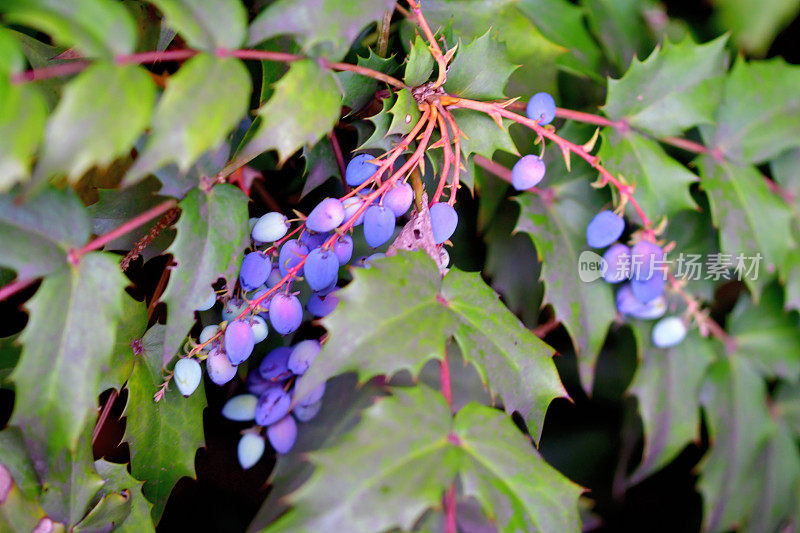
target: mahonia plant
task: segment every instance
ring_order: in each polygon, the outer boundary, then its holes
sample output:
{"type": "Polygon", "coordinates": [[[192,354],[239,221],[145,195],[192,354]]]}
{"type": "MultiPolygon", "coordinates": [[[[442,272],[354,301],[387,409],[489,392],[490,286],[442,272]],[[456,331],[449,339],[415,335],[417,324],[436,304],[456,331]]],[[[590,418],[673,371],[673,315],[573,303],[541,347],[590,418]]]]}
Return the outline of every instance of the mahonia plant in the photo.
{"type": "Polygon", "coordinates": [[[179,513],[180,479],[197,477],[205,457],[219,457],[237,485],[255,478],[261,508],[227,522],[227,528],[275,531],[573,531],[614,524],[590,468],[613,465],[613,500],[694,454],[699,500],[692,527],[706,531],[789,531],[798,528],[800,360],[800,252],[797,247],[800,152],[800,69],[780,59],[759,60],[731,54],[733,45],[761,55],[781,24],[770,19],[768,38],[732,22],[733,33],[696,45],[684,26],[657,26],[660,6],[646,2],[600,8],[593,2],[451,2],[443,0],[279,0],[270,3],[235,0],[79,0],[74,6],[48,0],[5,0],[0,6],[0,212],[2,299],[17,321],[0,341],[0,384],[14,401],[0,439],[0,523],[2,531],[150,531],[207,524],[221,510],[190,504],[179,513]],[[571,410],[610,400],[626,413],[612,432],[591,439],[552,431],[571,410]],[[616,17],[642,19],[641,27],[617,28],[616,17]],[[587,110],[562,107],[562,98],[587,110]]]}

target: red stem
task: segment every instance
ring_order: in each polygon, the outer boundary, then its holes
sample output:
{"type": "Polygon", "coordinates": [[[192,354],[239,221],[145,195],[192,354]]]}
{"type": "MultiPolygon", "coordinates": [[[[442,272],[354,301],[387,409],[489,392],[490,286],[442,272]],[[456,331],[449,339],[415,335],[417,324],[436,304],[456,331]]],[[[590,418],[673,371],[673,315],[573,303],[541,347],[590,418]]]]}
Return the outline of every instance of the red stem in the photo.
{"type": "Polygon", "coordinates": [[[111,231],[92,240],[81,248],[70,250],[68,257],[70,263],[77,265],[83,255],[93,250],[101,248],[106,244],[123,235],[133,230],[164,213],[178,204],[175,200],[168,200],[150,209],[128,221],[111,231]]]}
{"type": "Polygon", "coordinates": [[[349,187],[346,181],[346,167],[341,149],[334,129],[328,135],[340,172],[341,179],[346,193],[349,191],[349,187]]]}
{"type": "Polygon", "coordinates": [[[37,278],[32,278],[30,279],[18,279],[0,289],[0,301],[4,300],[9,297],[18,292],[23,290],[31,285],[35,282],[37,278]]]}

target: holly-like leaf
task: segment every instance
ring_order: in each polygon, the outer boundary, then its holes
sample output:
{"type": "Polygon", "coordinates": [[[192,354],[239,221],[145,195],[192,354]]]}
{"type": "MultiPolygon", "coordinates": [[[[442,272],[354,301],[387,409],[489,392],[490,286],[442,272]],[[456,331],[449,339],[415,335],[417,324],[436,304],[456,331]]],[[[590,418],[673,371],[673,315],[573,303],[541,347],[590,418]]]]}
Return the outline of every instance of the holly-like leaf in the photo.
{"type": "Polygon", "coordinates": [[[309,454],[316,467],[309,482],[288,498],[294,507],[267,531],[295,531],[325,530],[370,531],[400,528],[408,531],[425,509],[436,506],[455,475],[460,474],[465,492],[476,497],[502,530],[578,531],[577,498],[581,490],[543,461],[507,416],[491,408],[471,403],[464,407],[452,421],[443,397],[428,387],[421,385],[410,389],[396,389],[393,397],[384,399],[364,412],[362,422],[335,446],[309,454]],[[397,424],[407,424],[412,420],[413,430],[399,430],[397,424]]]}
{"type": "Polygon", "coordinates": [[[82,0],[79,9],[71,3],[58,0],[4,0],[0,5],[0,12],[5,12],[7,21],[33,27],[51,35],[57,42],[70,47],[74,46],[86,56],[109,58],[116,54],[127,54],[132,52],[136,45],[137,34],[134,22],[124,5],[110,0],[82,0]]]}
{"type": "MultiPolygon", "coordinates": [[[[580,279],[578,270],[580,253],[587,249],[585,233],[585,228],[593,216],[602,209],[603,201],[587,180],[579,178],[549,186],[554,190],[555,200],[547,202],[532,193],[525,193],[516,197],[521,210],[516,230],[529,234],[535,245],[542,265],[541,277],[545,285],[544,301],[553,305],[556,319],[563,323],[572,338],[577,352],[582,383],[586,390],[591,390],[595,363],[611,323],[616,313],[613,295],[609,285],[602,280],[585,283],[580,279]]],[[[562,164],[552,160],[548,165],[548,179],[557,180],[558,173],[564,171],[562,164]]],[[[573,175],[579,171],[574,168],[573,175]]]]}
{"type": "Polygon", "coordinates": [[[134,367],[134,347],[137,340],[142,338],[148,324],[147,305],[132,298],[123,298],[121,317],[116,330],[114,344],[111,351],[111,361],[107,370],[102,374],[99,386],[97,390],[97,395],[110,388],[121,390],[129,378],[134,367]]]}
{"type": "Polygon", "coordinates": [[[185,63],[175,75],[171,76],[166,89],[157,105],[151,135],[143,152],[137,158],[125,179],[124,184],[129,185],[135,183],[148,174],[171,162],[177,163],[179,170],[185,172],[200,155],[210,149],[215,148],[238,123],[247,111],[251,86],[249,73],[243,63],[236,58],[219,58],[209,54],[199,54],[185,63]]]}
{"type": "Polygon", "coordinates": [[[60,270],[66,266],[66,255],[69,249],[84,245],[90,236],[91,223],[86,211],[78,198],[71,189],[59,190],[48,188],[28,202],[18,206],[9,195],[0,195],[0,233],[3,237],[3,252],[0,256],[0,264],[16,271],[19,278],[25,279],[36,278],[60,270]]]}
{"type": "Polygon", "coordinates": [[[127,418],[125,440],[130,446],[132,475],[145,483],[143,489],[145,497],[153,503],[152,516],[154,524],[159,519],[173,486],[183,476],[195,477],[194,463],[196,450],[204,445],[203,422],[202,414],[206,403],[203,384],[189,397],[185,399],[172,384],[165,395],[157,404],[153,398],[163,381],[161,356],[166,332],[165,326],[156,325],[147,332],[141,341],[142,352],[136,361],[132,375],[128,382],[129,399],[125,411],[127,418]]]}
{"type": "Polygon", "coordinates": [[[221,184],[206,193],[196,189],[191,191],[180,204],[182,212],[176,225],[177,235],[167,252],[172,253],[177,264],[172,271],[163,299],[167,304],[168,316],[163,347],[163,362],[165,366],[174,356],[194,321],[194,310],[198,308],[207,296],[208,289],[220,276],[230,280],[238,272],[242,251],[248,243],[248,227],[247,198],[240,190],[230,184],[221,184]]]}
{"type": "MultiPolygon", "coordinates": [[[[348,107],[353,111],[358,111],[371,101],[374,96],[378,86],[376,79],[350,71],[343,71],[335,74],[342,90],[342,105],[348,107]]],[[[370,48],[368,57],[357,56],[357,65],[381,72],[390,73],[397,66],[393,58],[384,58],[377,55],[370,48]]]]}
{"type": "Polygon", "coordinates": [[[52,526],[53,522],[46,516],[44,511],[36,501],[24,493],[15,482],[14,478],[10,476],[8,470],[0,463],[0,481],[2,488],[0,495],[0,530],[11,532],[22,532],[33,531],[44,519],[48,525],[52,526]]]}
{"type": "Polygon", "coordinates": [[[387,133],[388,135],[399,134],[408,134],[416,125],[420,117],[420,112],[414,98],[408,89],[403,89],[397,93],[397,97],[394,104],[388,112],[393,116],[387,133]]]}
{"type": "MultiPolygon", "coordinates": [[[[12,85],[7,77],[0,76],[0,137],[3,141],[0,145],[0,193],[6,192],[14,185],[25,180],[30,173],[31,161],[43,133],[47,111],[45,102],[37,88],[30,85],[12,85]]],[[[1,32],[0,36],[9,35],[1,32]]]]}
{"type": "Polygon", "coordinates": [[[413,87],[421,85],[429,79],[433,71],[434,63],[434,59],[425,41],[417,34],[408,55],[405,67],[404,81],[408,86],[413,87]]]}
{"type": "Polygon", "coordinates": [[[659,7],[657,3],[647,0],[586,0],[580,4],[585,6],[590,29],[600,42],[610,62],[620,71],[624,71],[632,62],[633,58],[646,56],[653,48],[655,41],[647,28],[653,24],[646,20],[646,14],[651,17],[658,16],[651,12],[659,7]]]}
{"type": "Polygon", "coordinates": [[[329,139],[323,139],[312,147],[306,145],[303,150],[303,154],[305,159],[307,176],[301,194],[301,198],[320,186],[332,177],[340,177],[340,171],[329,139]]]}
{"type": "Polygon", "coordinates": [[[260,13],[250,25],[249,36],[249,45],[255,45],[275,35],[292,34],[301,45],[304,51],[309,52],[318,44],[325,56],[335,60],[342,59],[353,41],[365,26],[381,18],[386,11],[392,8],[395,0],[355,0],[342,3],[337,0],[278,0],[260,13]]]}
{"type": "Polygon", "coordinates": [[[54,175],[65,174],[73,184],[88,170],[94,166],[107,166],[116,158],[128,152],[149,121],[155,97],[155,86],[146,71],[138,65],[116,65],[109,63],[99,62],[91,65],[66,86],[61,100],[47,123],[41,157],[34,170],[33,182],[41,183],[54,175]]]}
{"type": "Polygon", "coordinates": [[[314,366],[298,381],[295,397],[300,399],[320,383],[333,376],[348,371],[357,371],[361,379],[380,374],[391,375],[405,369],[415,376],[429,359],[443,357],[446,341],[453,335],[461,348],[465,360],[473,364],[494,393],[501,396],[508,411],[519,411],[528,422],[532,434],[538,435],[547,407],[552,399],[565,394],[556,374],[551,358],[553,350],[532,334],[505,308],[498,302],[497,297],[478,276],[453,269],[442,279],[434,262],[424,252],[414,252],[376,261],[367,269],[356,271],[354,282],[338,293],[341,302],[336,311],[321,321],[331,334],[314,366]],[[366,321],[371,323],[371,328],[353,328],[366,321]]]}
{"type": "Polygon", "coordinates": [[[35,499],[41,494],[41,483],[30,457],[21,432],[18,427],[10,426],[0,431],[0,464],[5,467],[21,491],[27,498],[35,499]]]}
{"type": "MultiPolygon", "coordinates": [[[[373,124],[374,128],[370,136],[362,143],[358,146],[357,150],[376,149],[387,151],[391,149],[395,143],[394,142],[398,137],[389,136],[388,131],[392,120],[389,113],[392,105],[391,100],[388,98],[383,100],[383,107],[381,111],[367,119],[373,124]]],[[[362,121],[355,124],[364,124],[362,121]]]]}
{"type": "MultiPolygon", "coordinates": [[[[644,211],[652,217],[668,216],[685,209],[695,209],[696,205],[692,199],[688,189],[691,184],[698,181],[698,177],[681,164],[668,155],[658,143],[632,130],[628,130],[623,133],[607,127],[603,134],[603,140],[599,155],[605,165],[615,173],[621,174],[628,180],[636,183],[634,197],[644,211]]],[[[629,206],[629,212],[633,213],[633,208],[629,206]]]]}
{"type": "Polygon", "coordinates": [[[96,395],[101,376],[109,367],[116,328],[124,298],[131,298],[123,291],[128,282],[119,269],[119,257],[104,253],[90,253],[82,258],[78,266],[47,277],[29,304],[30,320],[20,339],[23,346],[21,358],[12,376],[17,394],[11,423],[20,427],[27,442],[46,452],[54,462],[59,455],[75,450],[81,433],[96,405],[96,395]]]}
{"type": "Polygon", "coordinates": [[[485,114],[476,111],[463,109],[455,109],[452,114],[459,128],[465,134],[461,138],[461,148],[466,157],[472,154],[478,154],[490,159],[498,149],[516,155],[520,155],[509,134],[507,127],[511,122],[504,121],[504,128],[500,128],[492,119],[485,114]]]}
{"type": "Polygon", "coordinates": [[[701,185],[708,195],[714,222],[720,233],[720,248],[722,253],[729,254],[735,265],[742,258],[744,268],[740,269],[741,276],[751,290],[756,302],[761,288],[770,278],[770,274],[783,267],[788,249],[795,247],[791,238],[790,225],[792,214],[787,205],[769,190],[762,175],[754,167],[737,165],[727,161],[718,162],[708,155],[699,159],[701,174],[701,185]],[[758,267],[751,271],[749,267],[758,267]]]}
{"type": "Polygon", "coordinates": [[[323,135],[331,130],[339,118],[340,108],[340,94],[332,74],[309,59],[295,62],[291,66],[288,73],[275,85],[275,94],[257,111],[262,120],[261,126],[247,145],[243,148],[239,158],[246,161],[272,148],[278,150],[279,160],[281,165],[302,146],[315,144],[323,135]]]}
{"type": "Polygon", "coordinates": [[[796,0],[776,0],[760,3],[757,10],[746,0],[719,0],[715,5],[715,18],[721,31],[730,31],[735,44],[750,55],[757,56],[763,56],[768,50],[776,35],[796,17],[800,3],[796,0]]]}
{"type": "Polygon", "coordinates": [[[779,377],[794,382],[800,379],[800,332],[797,314],[784,312],[781,287],[775,282],[764,289],[758,305],[755,305],[748,294],[742,294],[728,321],[728,331],[736,342],[736,355],[747,358],[753,367],[767,377],[779,377]]]}
{"type": "Polygon", "coordinates": [[[706,370],[715,358],[715,353],[710,341],[693,331],[677,346],[665,349],[654,347],[651,341],[652,324],[636,323],[633,328],[639,350],[640,364],[630,388],[631,393],[637,397],[644,427],[645,442],[642,463],[631,476],[630,483],[635,484],[662,468],[671,461],[691,442],[699,438],[700,422],[699,397],[706,370]]]}
{"type": "MultiPolygon", "coordinates": [[[[161,10],[168,25],[176,30],[192,48],[201,49],[212,52],[220,48],[235,49],[241,46],[246,36],[247,26],[247,12],[241,0],[149,0],[161,10]]],[[[213,76],[209,76],[209,80],[213,80],[213,76]]]]}
{"type": "Polygon", "coordinates": [[[77,526],[74,531],[95,531],[113,527],[113,531],[124,532],[151,532],[155,531],[150,515],[151,505],[144,497],[142,491],[142,483],[129,475],[127,471],[126,465],[111,463],[104,460],[95,461],[95,470],[106,481],[100,493],[101,499],[97,504],[77,526]]]}
{"type": "Polygon", "coordinates": [[[719,76],[725,72],[727,57],[725,50],[727,35],[700,46],[688,39],[674,45],[666,40],[662,48],[657,48],[645,61],[635,61],[620,80],[608,79],[608,94],[604,110],[613,120],[623,120],[656,136],[676,135],[697,124],[710,124],[713,120],[713,113],[719,101],[719,93],[722,82],[719,76]]]}
{"type": "Polygon", "coordinates": [[[711,365],[706,382],[701,393],[701,399],[705,410],[711,444],[710,451],[701,464],[699,488],[703,497],[703,529],[710,532],[727,531],[736,527],[748,514],[757,500],[759,488],[752,482],[758,456],[771,431],[771,422],[766,403],[766,388],[763,381],[746,360],[739,358],[729,358],[720,360],[711,365]]]}
{"type": "Polygon", "coordinates": [[[490,30],[473,41],[468,45],[459,44],[460,49],[448,70],[447,80],[443,86],[446,91],[461,97],[480,100],[501,99],[505,97],[504,89],[509,77],[517,67],[509,61],[505,44],[490,36],[490,30]]]}
{"type": "Polygon", "coordinates": [[[740,58],[727,77],[723,86],[721,102],[714,115],[714,124],[702,127],[701,132],[707,146],[718,150],[727,157],[737,161],[759,164],[776,156],[788,148],[800,146],[800,94],[795,90],[800,83],[800,66],[789,65],[782,59],[776,58],[771,60],[746,62],[740,58]]]}

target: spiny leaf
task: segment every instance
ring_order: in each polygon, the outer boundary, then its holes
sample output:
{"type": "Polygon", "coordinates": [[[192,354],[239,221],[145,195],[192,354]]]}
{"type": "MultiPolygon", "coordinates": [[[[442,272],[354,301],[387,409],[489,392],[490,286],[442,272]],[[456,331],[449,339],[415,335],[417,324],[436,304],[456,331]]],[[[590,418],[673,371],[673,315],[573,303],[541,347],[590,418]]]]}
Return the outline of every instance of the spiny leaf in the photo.
{"type": "Polygon", "coordinates": [[[88,170],[94,166],[107,166],[116,158],[128,152],[149,121],[155,97],[155,86],[146,71],[138,65],[127,65],[119,66],[109,63],[97,62],[88,67],[65,87],[61,100],[47,123],[42,155],[34,170],[33,180],[38,185],[54,175],[66,174],[71,183],[75,183],[88,170]]]}
{"type": "Polygon", "coordinates": [[[74,46],[86,56],[108,58],[115,54],[127,54],[133,51],[136,45],[137,33],[133,20],[124,5],[110,0],[82,0],[79,8],[71,3],[58,0],[4,0],[0,5],[0,12],[5,12],[8,21],[39,29],[49,34],[58,42],[69,47],[74,46]]]}
{"type": "MultiPolygon", "coordinates": [[[[150,513],[152,506],[144,497],[142,491],[142,482],[137,480],[128,474],[126,465],[111,463],[101,459],[95,462],[95,468],[100,476],[106,481],[101,493],[104,498],[80,524],[80,529],[76,528],[76,532],[87,528],[90,517],[97,518],[99,514],[98,509],[102,503],[106,502],[105,509],[114,507],[121,508],[126,511],[122,520],[113,524],[115,532],[155,532],[150,513]]],[[[97,526],[108,525],[108,520],[97,522],[97,526]]]]}
{"type": "Polygon", "coordinates": [[[0,530],[12,532],[23,532],[34,531],[42,519],[46,519],[51,526],[53,522],[47,519],[44,511],[35,499],[25,494],[15,482],[15,479],[8,479],[8,472],[2,464],[0,464],[0,478],[3,482],[3,500],[0,506],[0,530]]]}
{"type": "Polygon", "coordinates": [[[131,298],[124,298],[121,310],[121,317],[116,329],[114,344],[111,351],[111,362],[108,369],[103,373],[97,391],[98,396],[104,391],[110,388],[121,390],[129,378],[133,369],[135,359],[134,354],[135,341],[141,338],[147,328],[148,322],[147,306],[145,302],[140,302],[131,298]]]}
{"type": "MultiPolygon", "coordinates": [[[[342,90],[342,105],[350,108],[351,112],[358,111],[371,101],[374,96],[378,86],[377,80],[373,78],[349,71],[344,71],[335,73],[342,90]]],[[[370,48],[368,57],[357,56],[357,65],[381,72],[391,73],[397,66],[393,58],[384,58],[377,55],[370,48]]]]}
{"type": "Polygon", "coordinates": [[[800,66],[790,65],[780,58],[770,60],[746,62],[742,59],[738,60],[727,77],[723,86],[721,103],[714,114],[714,124],[700,128],[702,135],[708,146],[720,150],[724,155],[737,161],[759,164],[776,156],[788,148],[800,146],[800,96],[796,89],[800,84],[800,66]]]}
{"type": "Polygon", "coordinates": [[[697,45],[688,38],[681,43],[673,44],[666,40],[662,48],[657,48],[646,60],[639,62],[635,60],[621,79],[608,81],[608,96],[604,110],[613,120],[623,120],[656,136],[676,135],[697,124],[710,124],[713,120],[713,113],[719,101],[719,92],[722,81],[718,77],[724,73],[727,61],[725,50],[727,35],[705,44],[697,45]]]}
{"type": "Polygon", "coordinates": [[[123,291],[128,282],[119,269],[119,256],[103,253],[90,253],[82,258],[78,267],[47,277],[29,304],[30,320],[20,340],[24,347],[20,361],[12,376],[17,392],[12,424],[19,426],[28,442],[34,442],[54,460],[60,455],[75,450],[81,433],[96,404],[96,395],[101,376],[107,370],[111,360],[111,350],[124,298],[131,298],[123,291]]]}
{"type": "Polygon", "coordinates": [[[500,99],[505,97],[503,90],[509,77],[517,67],[509,61],[506,46],[490,36],[490,30],[481,36],[477,38],[465,47],[461,43],[455,59],[451,64],[448,70],[447,80],[443,86],[446,91],[461,97],[481,100],[500,99]]]}
{"type": "Polygon", "coordinates": [[[659,14],[658,5],[653,2],[637,0],[588,0],[580,3],[586,10],[589,29],[594,34],[601,44],[610,63],[616,67],[618,71],[623,71],[631,64],[634,58],[646,56],[656,44],[648,17],[656,16],[653,11],[659,14]]]}
{"type": "Polygon", "coordinates": [[[172,272],[162,300],[167,303],[168,320],[165,329],[165,341],[163,345],[163,366],[174,357],[194,320],[194,310],[202,304],[212,283],[220,277],[231,279],[238,271],[242,252],[248,241],[248,228],[247,199],[240,190],[229,184],[215,186],[208,194],[196,189],[192,190],[180,204],[182,212],[176,225],[177,235],[173,243],[167,251],[173,255],[177,265],[172,272]]]}
{"type": "Polygon", "coordinates": [[[420,117],[420,112],[415,100],[408,89],[398,91],[396,100],[389,112],[393,117],[388,130],[387,135],[400,134],[408,134],[416,125],[420,117]]]}
{"type": "Polygon", "coordinates": [[[385,11],[394,6],[394,0],[354,0],[346,2],[335,0],[278,0],[261,12],[251,24],[249,32],[249,45],[255,45],[270,37],[277,35],[291,34],[301,43],[304,51],[310,51],[319,44],[325,56],[337,60],[344,56],[353,41],[365,26],[381,18],[385,11]]]}
{"type": "MultiPolygon", "coordinates": [[[[389,112],[392,106],[391,99],[388,98],[383,100],[383,107],[381,111],[367,119],[373,124],[374,128],[371,135],[362,143],[358,146],[357,150],[376,149],[387,151],[393,147],[394,141],[398,137],[392,137],[388,136],[391,119],[389,112]]],[[[360,125],[365,123],[356,123],[360,125]]]]}
{"type": "Polygon", "coordinates": [[[332,129],[339,117],[340,109],[340,94],[331,73],[321,68],[311,59],[294,62],[288,72],[275,86],[275,94],[257,111],[262,120],[261,126],[249,143],[243,148],[240,158],[248,160],[272,148],[277,149],[281,165],[304,144],[313,145],[326,133],[332,129]]]}
{"type": "Polygon", "coordinates": [[[219,58],[209,54],[200,54],[187,61],[169,81],[167,87],[157,105],[151,134],[144,150],[137,158],[124,181],[125,186],[136,183],[148,174],[171,162],[177,163],[179,170],[185,172],[200,155],[210,149],[215,148],[238,123],[247,110],[251,86],[248,71],[242,62],[234,58],[219,58]]]}
{"type": "Polygon", "coordinates": [[[247,11],[240,0],[149,0],[161,10],[165,17],[167,24],[178,32],[192,48],[207,50],[212,52],[219,48],[235,49],[241,46],[246,36],[247,26],[247,11]]]}
{"type": "Polygon", "coordinates": [[[172,383],[163,399],[156,403],[153,398],[163,382],[161,357],[166,331],[164,326],[156,325],[147,332],[142,340],[143,352],[136,360],[133,373],[128,382],[129,400],[124,412],[127,417],[125,440],[130,445],[132,474],[136,479],[144,481],[144,495],[153,505],[152,513],[153,523],[158,522],[173,486],[183,476],[195,477],[194,461],[196,450],[204,445],[202,413],[206,403],[203,384],[188,398],[184,398],[172,383]]]}
{"type": "Polygon", "coordinates": [[[457,109],[451,112],[459,128],[466,137],[461,137],[461,149],[467,157],[472,154],[478,154],[491,159],[496,151],[501,150],[515,155],[519,154],[509,134],[507,127],[511,122],[503,120],[504,128],[499,127],[497,123],[485,114],[473,110],[457,109]]]}
{"type": "Polygon", "coordinates": [[[434,63],[434,59],[425,41],[417,34],[407,58],[405,69],[404,81],[408,86],[413,87],[418,86],[428,81],[433,71],[434,63]]]}
{"type": "Polygon", "coordinates": [[[3,252],[0,256],[0,264],[16,270],[19,278],[26,279],[35,278],[60,270],[66,266],[66,254],[72,248],[82,246],[89,239],[91,224],[88,214],[72,189],[60,190],[48,188],[28,202],[18,206],[9,195],[0,195],[0,232],[3,236],[3,252]]]}
{"type": "Polygon", "coordinates": [[[731,31],[734,43],[740,48],[754,56],[763,56],[768,50],[776,35],[796,17],[800,3],[796,0],[780,0],[763,2],[759,4],[757,10],[748,0],[718,0],[715,4],[715,17],[719,31],[731,31]]]}
{"type": "Polygon", "coordinates": [[[0,431],[0,464],[5,467],[19,488],[28,499],[35,499],[41,494],[41,483],[30,456],[19,427],[9,426],[0,431]]]}
{"type": "Polygon", "coordinates": [[[319,357],[296,386],[296,397],[301,398],[320,383],[332,376],[348,371],[356,371],[362,379],[380,374],[391,375],[406,368],[415,376],[429,359],[443,357],[447,339],[454,335],[466,360],[474,364],[493,392],[502,396],[508,412],[517,410],[526,418],[533,434],[538,435],[546,409],[552,399],[564,394],[551,359],[553,350],[528,331],[510,312],[498,303],[497,297],[478,277],[453,269],[442,279],[434,262],[424,252],[413,252],[373,262],[369,269],[357,271],[353,283],[338,293],[341,302],[339,308],[322,322],[331,334],[319,357]],[[369,328],[352,328],[366,321],[373,325],[369,328]],[[484,314],[475,309],[491,309],[494,314],[484,314]]]}
{"type": "MultiPolygon", "coordinates": [[[[0,193],[5,193],[15,184],[24,181],[30,175],[31,161],[43,133],[47,111],[45,102],[37,88],[30,85],[13,85],[6,77],[0,76],[0,137],[3,141],[0,145],[0,193]]],[[[0,32],[0,36],[8,34],[0,32]]]]}

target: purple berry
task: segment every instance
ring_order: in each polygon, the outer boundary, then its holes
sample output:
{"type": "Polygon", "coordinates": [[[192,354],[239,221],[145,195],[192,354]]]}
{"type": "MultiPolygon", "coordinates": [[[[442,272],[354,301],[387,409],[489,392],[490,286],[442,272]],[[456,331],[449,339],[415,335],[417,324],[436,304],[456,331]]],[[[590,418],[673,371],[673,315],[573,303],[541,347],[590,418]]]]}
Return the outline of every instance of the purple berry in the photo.
{"type": "Polygon", "coordinates": [[[223,385],[231,381],[237,373],[237,367],[233,365],[225,354],[216,349],[211,351],[206,360],[206,370],[212,382],[218,385],[223,385]]]}
{"type": "Polygon", "coordinates": [[[298,240],[308,248],[308,250],[312,250],[321,246],[330,238],[331,234],[330,232],[322,233],[318,233],[307,231],[302,234],[298,240]]]}
{"type": "Polygon", "coordinates": [[[551,95],[545,92],[541,92],[533,95],[528,104],[526,111],[527,115],[530,119],[538,121],[538,125],[545,125],[550,123],[555,118],[556,112],[556,107],[554,99],[551,95]]]}
{"type": "Polygon", "coordinates": [[[293,349],[286,347],[279,347],[270,351],[261,362],[258,368],[259,375],[265,380],[273,382],[282,381],[290,377],[291,373],[287,364],[293,349]]]}
{"type": "Polygon", "coordinates": [[[314,418],[320,411],[323,403],[319,401],[306,406],[304,405],[298,405],[294,407],[293,413],[297,420],[301,422],[306,422],[314,418]]]}
{"type": "Polygon", "coordinates": [[[293,417],[288,415],[267,428],[267,436],[273,448],[277,453],[284,454],[288,453],[295,443],[297,436],[297,426],[293,417]]]}
{"type": "Polygon", "coordinates": [[[380,167],[372,161],[376,158],[369,154],[360,154],[353,157],[346,167],[345,178],[347,184],[353,187],[360,185],[375,174],[380,167]]]}
{"type": "Polygon", "coordinates": [[[295,345],[292,349],[287,364],[290,371],[297,375],[301,375],[306,372],[319,353],[321,349],[319,342],[315,340],[305,340],[295,345]]]}
{"type": "Polygon", "coordinates": [[[458,216],[454,208],[448,204],[439,202],[434,204],[430,207],[431,225],[435,244],[440,244],[448,240],[454,233],[458,223],[458,216]]]}
{"type": "Polygon", "coordinates": [[[267,279],[272,267],[270,258],[258,252],[250,252],[243,259],[239,274],[239,278],[240,284],[245,291],[251,291],[263,285],[267,279]]]}
{"type": "Polygon", "coordinates": [[[631,252],[632,278],[639,281],[645,281],[649,280],[653,277],[664,277],[661,268],[664,255],[662,248],[653,242],[644,240],[635,244],[632,248],[631,252]]]}
{"type": "Polygon", "coordinates": [[[352,257],[354,245],[352,237],[348,235],[342,235],[334,241],[333,249],[338,261],[339,265],[342,266],[346,265],[352,257]]]}
{"type": "Polygon", "coordinates": [[[630,282],[631,288],[636,299],[643,304],[647,303],[662,295],[664,291],[665,281],[662,276],[657,275],[643,281],[634,279],[630,282]]]}
{"type": "Polygon", "coordinates": [[[407,212],[411,206],[414,194],[411,185],[405,182],[396,184],[386,192],[383,198],[383,204],[391,210],[397,217],[401,216],[407,212]]]}
{"type": "Polygon", "coordinates": [[[284,335],[294,331],[301,325],[303,314],[303,310],[298,298],[292,295],[282,294],[277,294],[270,300],[269,311],[269,315],[270,321],[274,329],[280,334],[284,335]]]}
{"type": "MultiPolygon", "coordinates": [[[[298,265],[309,252],[308,247],[296,240],[288,240],[282,245],[279,255],[278,263],[279,271],[282,277],[287,275],[288,271],[298,265]]],[[[303,275],[303,268],[301,267],[297,273],[298,277],[303,275]]]]}
{"type": "Polygon", "coordinates": [[[226,354],[232,365],[237,365],[248,359],[253,350],[255,342],[255,338],[253,330],[248,321],[241,320],[236,320],[227,325],[224,335],[224,345],[226,354]]]}
{"type": "Polygon", "coordinates": [[[249,393],[259,396],[271,387],[272,387],[274,383],[261,377],[260,373],[256,371],[250,371],[246,380],[246,388],[249,393]]]}
{"type": "Polygon", "coordinates": [[[291,406],[291,396],[279,386],[272,386],[261,395],[256,406],[255,415],[255,421],[258,425],[267,426],[276,422],[288,414],[291,406]]]}
{"type": "Polygon", "coordinates": [[[609,210],[598,213],[587,226],[586,233],[588,245],[594,248],[604,248],[619,239],[623,232],[625,227],[624,219],[609,210]]]}
{"type": "Polygon", "coordinates": [[[326,198],[313,209],[305,221],[305,225],[309,230],[320,233],[331,231],[338,227],[344,221],[344,209],[342,204],[338,199],[332,198],[326,198]]]}
{"type": "Polygon", "coordinates": [[[630,249],[626,246],[622,244],[615,244],[607,249],[603,256],[606,265],[606,269],[602,275],[605,281],[609,283],[617,283],[629,279],[631,272],[631,258],[630,249]]]}
{"type": "Polygon", "coordinates": [[[326,385],[324,382],[307,394],[306,396],[299,400],[298,405],[308,406],[321,400],[325,391],[326,385]]]}
{"type": "MultiPolygon", "coordinates": [[[[281,270],[276,264],[272,269],[265,283],[267,288],[271,288],[278,284],[284,275],[281,274],[281,270]]],[[[266,303],[265,301],[261,303],[266,303]]]]}
{"type": "MultiPolygon", "coordinates": [[[[342,201],[343,205],[345,209],[345,220],[350,220],[356,213],[360,209],[364,202],[363,199],[354,196],[346,199],[342,201]]],[[[364,216],[364,212],[361,212],[358,217],[353,224],[353,226],[360,225],[363,221],[364,216]]]]}
{"type": "Polygon", "coordinates": [[[364,236],[367,243],[373,248],[380,246],[388,241],[392,236],[394,232],[396,218],[393,212],[385,206],[377,205],[372,205],[366,210],[364,220],[364,236]]]}
{"type": "Polygon", "coordinates": [[[316,248],[309,253],[304,266],[305,277],[306,281],[312,290],[322,290],[338,279],[339,261],[335,253],[331,250],[320,248],[316,248]]]}
{"type": "Polygon", "coordinates": [[[314,292],[309,298],[306,308],[313,316],[320,318],[324,317],[331,313],[339,303],[339,299],[336,295],[332,293],[324,296],[314,292]]]}
{"type": "Polygon", "coordinates": [[[666,302],[663,296],[656,298],[645,304],[641,303],[634,295],[630,284],[626,284],[621,287],[616,296],[616,305],[619,312],[626,315],[641,319],[654,319],[658,318],[664,314],[666,310],[666,302]]]}
{"type": "Polygon", "coordinates": [[[517,161],[512,170],[511,182],[513,187],[518,190],[526,190],[537,185],[543,179],[545,172],[545,165],[541,158],[535,155],[526,155],[517,161]]]}

